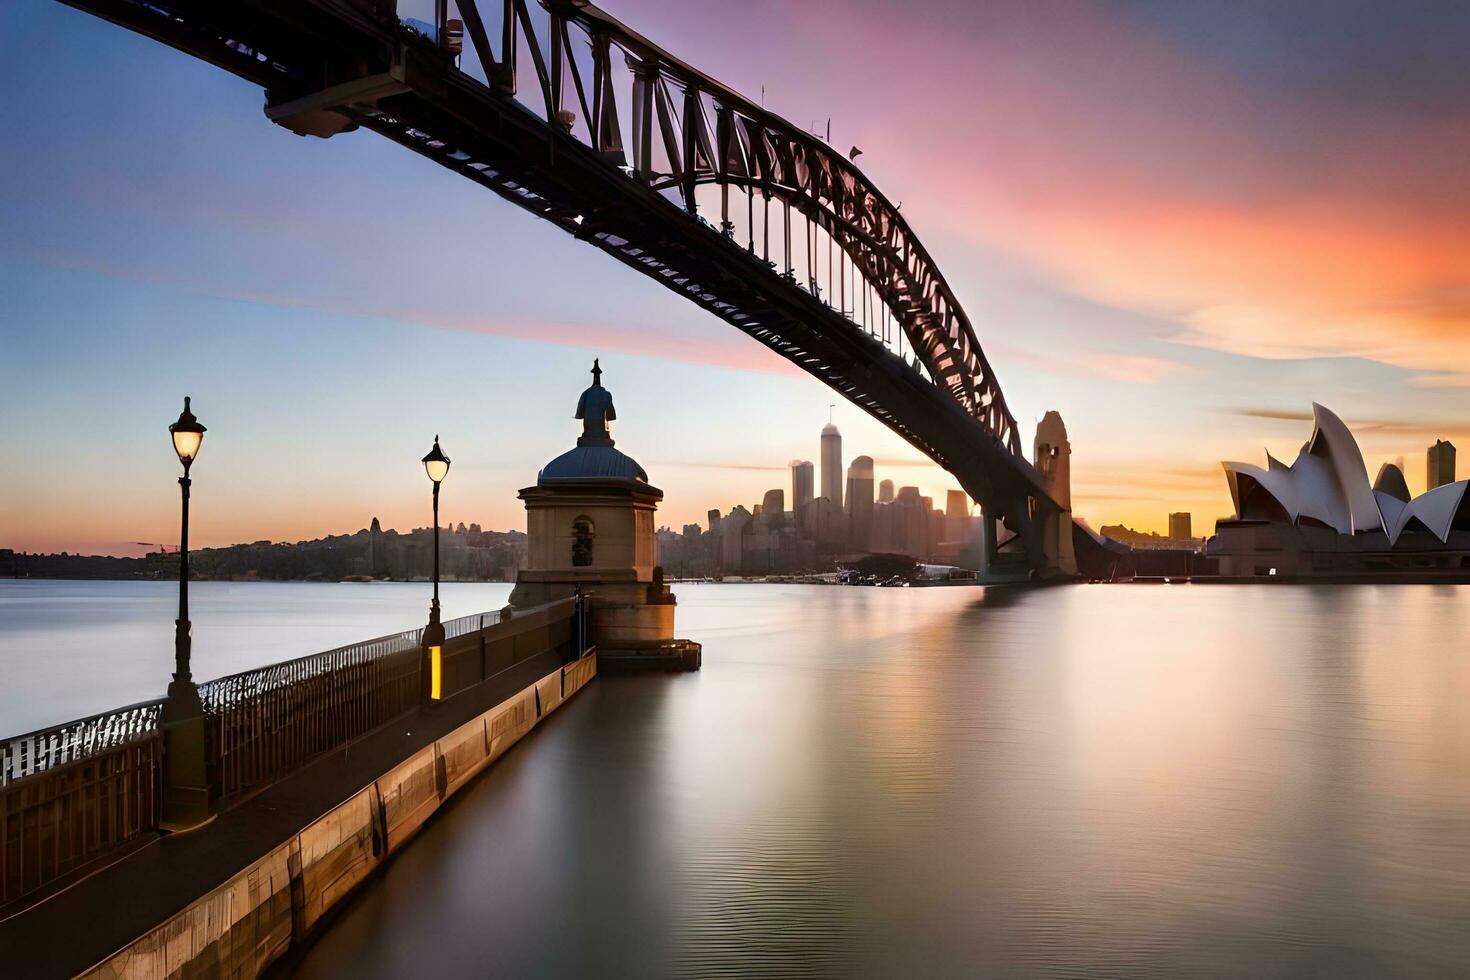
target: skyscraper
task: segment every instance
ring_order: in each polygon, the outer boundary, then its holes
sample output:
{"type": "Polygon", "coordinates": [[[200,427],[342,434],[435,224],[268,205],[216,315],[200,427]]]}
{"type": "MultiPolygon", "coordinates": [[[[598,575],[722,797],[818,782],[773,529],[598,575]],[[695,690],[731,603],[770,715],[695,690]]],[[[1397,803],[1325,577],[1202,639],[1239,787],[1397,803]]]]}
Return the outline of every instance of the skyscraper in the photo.
{"type": "Polygon", "coordinates": [[[841,436],[835,424],[829,423],[821,431],[821,495],[828,498],[840,511],[843,506],[843,478],[841,436]]]}
{"type": "Polygon", "coordinates": [[[804,526],[805,514],[807,506],[813,498],[814,478],[813,472],[814,468],[810,461],[792,460],[790,466],[792,485],[792,497],[793,509],[798,526],[804,526]]]}
{"type": "Polygon", "coordinates": [[[968,534],[969,522],[969,496],[962,490],[948,490],[946,500],[944,541],[963,545],[968,534]]]}
{"type": "Polygon", "coordinates": [[[893,533],[892,549],[896,552],[918,558],[925,557],[926,547],[925,542],[928,535],[928,513],[917,486],[906,486],[899,489],[895,501],[896,510],[893,533]]]}
{"type": "Polygon", "coordinates": [[[772,489],[765,493],[761,506],[761,512],[767,527],[772,528],[778,528],[785,525],[784,493],[783,489],[772,489]]]}
{"type": "Polygon", "coordinates": [[[1432,489],[1456,481],[1456,450],[1452,443],[1444,440],[1438,440],[1427,452],[1427,468],[1426,489],[1432,489]]]}
{"type": "Polygon", "coordinates": [[[878,498],[878,502],[892,502],[895,498],[895,485],[891,479],[885,479],[879,483],[878,498]]]}
{"type": "Polygon", "coordinates": [[[1187,512],[1176,512],[1169,515],[1169,538],[1176,540],[1192,539],[1192,515],[1187,512]]]}
{"type": "Polygon", "coordinates": [[[847,515],[852,547],[865,552],[870,549],[874,499],[873,459],[865,455],[856,457],[848,468],[845,511],[847,515]]]}

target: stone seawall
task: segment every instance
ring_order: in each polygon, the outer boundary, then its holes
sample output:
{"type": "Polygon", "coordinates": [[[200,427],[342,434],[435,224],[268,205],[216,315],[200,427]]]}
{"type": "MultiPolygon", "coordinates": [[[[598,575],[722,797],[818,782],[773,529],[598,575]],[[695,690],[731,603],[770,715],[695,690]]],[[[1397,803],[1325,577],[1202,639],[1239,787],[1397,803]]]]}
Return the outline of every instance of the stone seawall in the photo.
{"type": "Polygon", "coordinates": [[[411,756],[166,921],[81,975],[89,980],[164,980],[171,977],[225,977],[242,980],[258,976],[293,944],[308,935],[321,919],[409,840],[444,801],[495,760],[595,676],[597,665],[595,652],[545,676],[411,756]]]}

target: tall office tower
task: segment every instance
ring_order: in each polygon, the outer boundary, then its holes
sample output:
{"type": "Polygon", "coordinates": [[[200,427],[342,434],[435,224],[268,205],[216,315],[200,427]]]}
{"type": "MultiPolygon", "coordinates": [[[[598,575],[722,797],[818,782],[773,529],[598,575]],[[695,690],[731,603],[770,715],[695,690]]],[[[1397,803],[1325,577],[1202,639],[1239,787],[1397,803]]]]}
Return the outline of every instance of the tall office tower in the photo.
{"type": "Polygon", "coordinates": [[[919,489],[915,486],[905,486],[898,490],[894,503],[896,510],[893,533],[893,551],[916,558],[924,558],[928,518],[919,489]]]}
{"type": "Polygon", "coordinates": [[[820,442],[821,478],[821,496],[828,497],[839,511],[843,506],[843,482],[841,436],[839,431],[834,424],[829,423],[822,429],[820,442]]]}
{"type": "Polygon", "coordinates": [[[870,550],[874,501],[873,458],[864,455],[856,457],[848,469],[846,493],[846,511],[852,546],[857,550],[866,551],[870,550]]]}
{"type": "Polygon", "coordinates": [[[969,499],[966,492],[958,490],[948,490],[946,500],[944,541],[963,544],[967,538],[969,525],[969,499]]]}
{"type": "Polygon", "coordinates": [[[881,501],[875,504],[870,535],[870,549],[872,553],[891,553],[896,550],[894,542],[894,526],[897,509],[893,501],[881,501]]]}
{"type": "Polygon", "coordinates": [[[1427,452],[1427,470],[1426,489],[1432,489],[1456,481],[1456,450],[1452,443],[1444,440],[1438,440],[1427,452]]]}
{"type": "Polygon", "coordinates": [[[714,533],[718,532],[721,521],[721,512],[717,509],[712,509],[707,512],[708,528],[709,532],[714,533]]]}
{"type": "Polygon", "coordinates": [[[1176,512],[1169,515],[1169,538],[1176,540],[1183,540],[1192,539],[1192,515],[1187,512],[1176,512]]]}
{"type": "Polygon", "coordinates": [[[814,496],[814,467],[810,461],[792,460],[790,464],[792,487],[792,499],[796,522],[799,527],[804,527],[806,508],[814,496]]]}
{"type": "Polygon", "coordinates": [[[879,483],[878,494],[878,502],[892,502],[895,498],[895,487],[892,479],[885,479],[879,483]]]}
{"type": "Polygon", "coordinates": [[[765,493],[761,506],[761,512],[767,527],[774,529],[785,525],[784,493],[783,489],[771,489],[765,493]]]}

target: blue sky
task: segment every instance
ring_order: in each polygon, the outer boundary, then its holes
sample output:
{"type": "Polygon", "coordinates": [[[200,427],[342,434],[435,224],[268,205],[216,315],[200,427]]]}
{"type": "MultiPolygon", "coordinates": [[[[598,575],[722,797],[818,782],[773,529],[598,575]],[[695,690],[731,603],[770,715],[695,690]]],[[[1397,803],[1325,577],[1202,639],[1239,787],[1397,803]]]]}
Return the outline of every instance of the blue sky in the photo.
{"type": "MultiPolygon", "coordinates": [[[[444,496],[446,517],[501,527],[524,525],[515,492],[576,436],[571,414],[593,356],[600,356],[619,409],[618,440],[668,493],[662,518],[675,526],[786,485],[786,460],[813,458],[833,394],[725,324],[477,187],[368,132],[315,141],[267,123],[259,89],[167,48],[48,0],[17,0],[0,41],[0,84],[20,96],[0,102],[0,341],[3,481],[0,547],[117,552],[133,541],[176,541],[174,471],[164,430],[187,392],[210,432],[196,472],[195,540],[205,545],[356,530],[377,514],[391,527],[426,523],[427,482],[417,462],[437,431],[455,464],[444,496]]],[[[998,4],[948,22],[939,4],[892,25],[893,10],[860,2],[840,30],[800,7],[764,6],[775,29],[734,46],[719,40],[750,25],[743,5],[626,3],[611,12],[677,52],[798,121],[835,115],[833,140],[864,146],[863,167],[909,215],[969,311],[1023,429],[1055,407],[1072,432],[1077,508],[1088,519],[1161,529],[1169,510],[1193,509],[1198,529],[1230,509],[1218,459],[1293,455],[1309,424],[1260,416],[1328,404],[1358,429],[1370,466],[1402,454],[1418,487],[1426,442],[1463,432],[1470,369],[1463,231],[1468,202],[1448,163],[1465,144],[1464,70],[1441,37],[1416,63],[1410,41],[1461,32],[1463,18],[1395,20],[1369,5],[1319,37],[1259,6],[1220,14],[1212,5],[1060,5],[1046,18],[1033,6],[998,4]],[[845,54],[876,32],[894,38],[901,71],[875,78],[845,54]],[[938,30],[957,57],[925,59],[938,30]],[[1320,162],[1330,150],[1349,162],[1324,178],[1320,162]]],[[[953,481],[853,406],[837,404],[848,453],[876,456],[879,476],[941,496],[953,481]]]]}

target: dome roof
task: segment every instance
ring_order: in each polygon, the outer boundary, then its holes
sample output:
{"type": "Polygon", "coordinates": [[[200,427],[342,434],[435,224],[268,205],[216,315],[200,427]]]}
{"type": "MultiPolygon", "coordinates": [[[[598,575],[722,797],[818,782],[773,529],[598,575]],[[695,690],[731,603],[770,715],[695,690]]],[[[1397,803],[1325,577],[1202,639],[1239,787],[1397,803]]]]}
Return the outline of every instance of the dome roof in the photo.
{"type": "Polygon", "coordinates": [[[568,480],[624,480],[648,483],[647,474],[637,462],[624,453],[610,446],[578,446],[557,457],[545,465],[538,474],[538,484],[568,480]]]}
{"type": "Polygon", "coordinates": [[[593,383],[580,395],[575,417],[583,422],[583,432],[574,448],[560,455],[545,465],[538,474],[538,485],[556,484],[568,481],[624,481],[648,484],[647,474],[635,460],[615,448],[609,425],[617,417],[611,394],[601,383],[602,368],[595,359],[592,369],[593,383]]]}
{"type": "Polygon", "coordinates": [[[821,436],[840,436],[840,432],[834,424],[829,422],[821,431],[821,436]]]}

